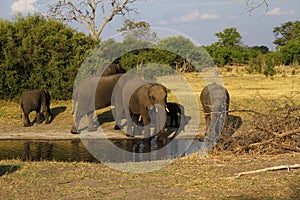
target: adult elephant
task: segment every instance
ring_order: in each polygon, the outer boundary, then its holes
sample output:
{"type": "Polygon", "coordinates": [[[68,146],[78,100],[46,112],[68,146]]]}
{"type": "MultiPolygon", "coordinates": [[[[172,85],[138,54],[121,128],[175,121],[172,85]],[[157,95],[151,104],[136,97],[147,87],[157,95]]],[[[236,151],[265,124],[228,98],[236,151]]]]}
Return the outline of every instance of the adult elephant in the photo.
{"type": "Polygon", "coordinates": [[[79,133],[78,129],[80,120],[84,115],[87,115],[88,121],[88,131],[96,131],[97,129],[93,125],[93,115],[95,110],[103,108],[111,105],[111,101],[112,93],[116,84],[120,78],[124,74],[116,74],[114,75],[105,76],[99,77],[91,77],[81,80],[78,84],[73,93],[73,106],[74,122],[71,128],[71,133],[75,134],[79,133]]]}
{"type": "Polygon", "coordinates": [[[21,95],[19,100],[21,109],[24,115],[24,126],[27,127],[31,126],[31,121],[30,123],[29,115],[32,111],[36,111],[36,123],[42,123],[41,115],[41,111],[44,116],[45,120],[45,124],[49,124],[51,121],[51,117],[53,116],[50,110],[50,98],[51,100],[50,94],[46,91],[48,90],[40,89],[36,89],[34,90],[30,90],[24,91],[21,95]]]}
{"type": "Polygon", "coordinates": [[[226,88],[215,83],[212,83],[203,88],[200,95],[200,100],[203,107],[204,115],[205,115],[206,127],[206,135],[209,139],[214,140],[219,135],[222,133],[223,129],[228,113],[230,98],[229,94],[226,88]]]}
{"type": "Polygon", "coordinates": [[[121,127],[120,123],[124,112],[126,117],[127,123],[127,136],[134,136],[138,126],[140,117],[143,122],[144,126],[144,137],[150,139],[150,127],[151,117],[150,112],[153,110],[155,118],[156,129],[157,141],[165,141],[166,139],[165,125],[166,117],[166,111],[167,89],[163,85],[151,82],[148,82],[142,79],[138,76],[133,74],[129,74],[122,77],[119,81],[114,92],[114,99],[116,110],[116,124],[115,128],[121,127]]]}

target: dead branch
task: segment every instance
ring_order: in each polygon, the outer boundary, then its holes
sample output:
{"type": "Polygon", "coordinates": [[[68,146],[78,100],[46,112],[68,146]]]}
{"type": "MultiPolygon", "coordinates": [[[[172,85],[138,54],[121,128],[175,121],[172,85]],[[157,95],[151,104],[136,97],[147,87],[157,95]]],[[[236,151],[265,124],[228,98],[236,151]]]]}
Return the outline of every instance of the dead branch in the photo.
{"type": "Polygon", "coordinates": [[[298,129],[297,129],[289,131],[286,132],[281,134],[276,133],[272,133],[277,136],[268,140],[262,141],[264,142],[253,143],[249,145],[248,144],[248,148],[260,145],[269,143],[275,140],[276,139],[285,137],[291,135],[295,134],[300,133],[300,128],[298,129]]]}
{"type": "Polygon", "coordinates": [[[271,144],[277,148],[284,149],[282,150],[287,150],[295,152],[300,152],[300,148],[288,146],[288,145],[273,143],[271,144]]]}
{"type": "Polygon", "coordinates": [[[49,16],[58,19],[69,22],[73,21],[77,22],[87,29],[91,35],[94,40],[98,42],[101,34],[108,23],[113,20],[114,16],[124,16],[132,12],[136,12],[137,13],[135,9],[131,8],[129,5],[134,3],[137,0],[125,0],[121,1],[111,0],[90,0],[86,1],[82,0],[75,1],[67,0],[56,0],[54,4],[50,4],[49,16]]]}
{"type": "Polygon", "coordinates": [[[233,178],[238,178],[244,175],[252,174],[257,173],[269,171],[275,171],[279,170],[286,169],[289,171],[292,169],[295,169],[300,168],[300,164],[296,164],[292,165],[283,165],[279,166],[271,167],[266,168],[257,170],[249,171],[237,173],[234,175],[237,175],[233,178]]]}
{"type": "Polygon", "coordinates": [[[280,138],[281,138],[295,134],[300,133],[300,128],[292,130],[291,130],[281,134],[277,134],[277,137],[280,138]]]}
{"type": "Polygon", "coordinates": [[[228,111],[228,113],[235,112],[245,112],[257,114],[262,114],[258,112],[253,110],[241,109],[240,110],[236,109],[237,110],[232,110],[228,111]]]}

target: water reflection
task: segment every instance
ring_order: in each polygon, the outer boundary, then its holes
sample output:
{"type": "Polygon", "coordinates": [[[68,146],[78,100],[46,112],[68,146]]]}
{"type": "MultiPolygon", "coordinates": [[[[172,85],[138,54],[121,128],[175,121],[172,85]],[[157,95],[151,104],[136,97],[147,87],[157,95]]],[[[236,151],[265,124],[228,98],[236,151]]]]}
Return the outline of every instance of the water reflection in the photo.
{"type": "Polygon", "coordinates": [[[168,159],[186,155],[195,152],[200,147],[200,143],[198,140],[190,139],[176,139],[164,146],[154,140],[150,143],[146,142],[141,139],[123,139],[119,140],[93,139],[78,139],[74,140],[0,140],[0,159],[20,159],[23,161],[41,161],[45,160],[66,161],[107,162],[126,162],[130,161],[135,162],[168,159]]]}

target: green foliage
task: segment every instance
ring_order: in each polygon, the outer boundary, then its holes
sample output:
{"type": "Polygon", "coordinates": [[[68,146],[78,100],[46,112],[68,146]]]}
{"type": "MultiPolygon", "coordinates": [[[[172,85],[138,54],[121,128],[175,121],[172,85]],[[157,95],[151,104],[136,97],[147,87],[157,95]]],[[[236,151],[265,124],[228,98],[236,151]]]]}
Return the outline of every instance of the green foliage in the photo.
{"type": "Polygon", "coordinates": [[[47,19],[39,15],[34,15],[25,17],[18,15],[12,22],[0,19],[0,71],[1,75],[0,86],[0,99],[17,99],[24,89],[47,88],[54,99],[70,99],[72,92],[75,78],[79,79],[98,73],[100,65],[107,64],[114,62],[121,64],[123,68],[141,73],[148,79],[153,79],[157,76],[172,74],[175,70],[183,72],[201,71],[205,67],[213,66],[215,62],[219,66],[244,64],[250,66],[246,68],[248,73],[262,73],[266,76],[274,76],[275,72],[274,67],[282,64],[289,65],[296,65],[300,63],[299,22],[288,22],[274,29],[277,40],[273,43],[279,44],[276,52],[270,52],[268,48],[264,46],[245,47],[240,45],[241,37],[235,28],[228,28],[216,34],[219,40],[210,46],[202,47],[197,46],[190,40],[181,36],[158,39],[156,33],[151,31],[149,23],[143,22],[134,22],[127,20],[120,31],[124,31],[124,40],[121,42],[111,39],[102,42],[98,45],[89,37],[82,33],[78,32],[59,21],[47,19]],[[81,70],[78,77],[78,69],[81,70]]]}
{"type": "Polygon", "coordinates": [[[232,27],[231,28],[227,28],[222,31],[224,32],[219,32],[214,35],[218,38],[218,42],[216,44],[219,46],[229,47],[233,47],[239,45],[241,41],[242,38],[240,34],[237,30],[236,28],[232,27]]]}
{"type": "Polygon", "coordinates": [[[0,87],[0,99],[17,99],[23,89],[28,89],[43,88],[48,89],[54,99],[69,99],[71,96],[73,84],[78,68],[88,52],[94,45],[93,41],[82,33],[79,33],[58,21],[45,19],[43,16],[35,15],[25,17],[18,15],[13,22],[2,20],[0,22],[0,72],[2,76],[0,87]]]}
{"type": "Polygon", "coordinates": [[[300,63],[300,38],[296,41],[290,41],[284,46],[280,47],[280,51],[283,61],[285,65],[298,64],[300,63]]]}
{"type": "Polygon", "coordinates": [[[284,65],[299,64],[300,62],[300,21],[297,21],[293,22],[289,21],[279,26],[274,28],[273,33],[275,34],[276,40],[272,43],[276,44],[281,54],[282,61],[284,65]]]}
{"type": "Polygon", "coordinates": [[[294,42],[300,39],[300,21],[297,21],[293,22],[289,21],[285,23],[280,25],[281,26],[276,27],[273,29],[273,33],[275,34],[276,39],[273,43],[276,45],[281,46],[285,46],[290,41],[294,41],[294,42]]]}

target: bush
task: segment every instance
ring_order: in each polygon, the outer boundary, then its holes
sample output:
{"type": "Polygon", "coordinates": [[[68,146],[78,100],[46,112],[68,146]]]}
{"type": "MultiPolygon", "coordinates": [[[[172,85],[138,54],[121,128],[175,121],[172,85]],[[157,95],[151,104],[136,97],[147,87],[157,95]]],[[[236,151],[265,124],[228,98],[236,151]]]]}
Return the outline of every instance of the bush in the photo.
{"type": "Polygon", "coordinates": [[[73,84],[79,67],[88,52],[94,45],[93,40],[82,33],[80,33],[58,21],[53,20],[49,20],[39,15],[35,15],[24,17],[19,14],[13,22],[0,20],[0,42],[1,46],[0,53],[0,72],[2,75],[0,86],[0,99],[17,99],[22,91],[26,89],[32,89],[41,88],[48,89],[54,99],[70,99],[73,89],[73,84]]]}

